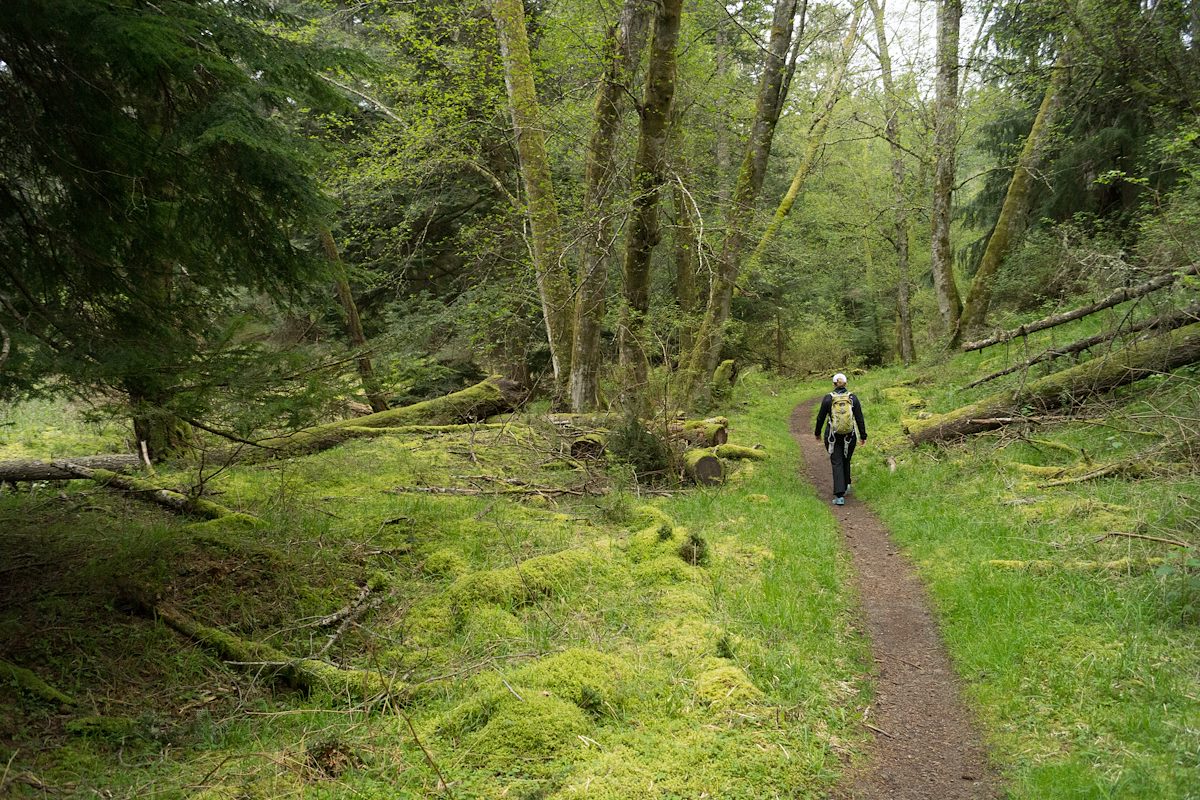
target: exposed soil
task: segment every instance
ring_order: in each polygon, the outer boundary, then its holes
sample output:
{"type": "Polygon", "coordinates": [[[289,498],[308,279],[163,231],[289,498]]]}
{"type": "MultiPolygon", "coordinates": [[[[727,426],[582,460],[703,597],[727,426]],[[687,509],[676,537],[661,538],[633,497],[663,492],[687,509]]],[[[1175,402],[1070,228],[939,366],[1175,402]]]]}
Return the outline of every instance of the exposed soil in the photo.
{"type": "MultiPolygon", "coordinates": [[[[865,719],[874,738],[862,767],[850,773],[838,796],[844,800],[889,800],[997,798],[1000,782],[987,764],[980,736],[960,695],[959,683],[938,632],[925,591],[914,570],[879,519],[851,494],[843,506],[831,506],[854,565],[856,586],[861,602],[861,623],[868,633],[877,673],[877,693],[865,719]]],[[[802,471],[822,496],[832,501],[832,479],[828,453],[812,432],[816,399],[797,407],[791,418],[791,431],[801,447],[806,467],[802,471]]]]}

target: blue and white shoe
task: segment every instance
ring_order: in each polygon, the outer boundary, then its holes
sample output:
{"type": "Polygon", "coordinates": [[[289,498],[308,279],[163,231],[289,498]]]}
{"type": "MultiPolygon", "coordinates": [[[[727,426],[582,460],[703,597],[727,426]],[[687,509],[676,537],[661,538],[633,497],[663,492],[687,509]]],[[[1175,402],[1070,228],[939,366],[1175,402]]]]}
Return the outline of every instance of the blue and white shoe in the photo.
{"type": "Polygon", "coordinates": [[[852,485],[853,484],[849,483],[847,485],[845,494],[849,495],[852,491],[852,485]]]}
{"type": "Polygon", "coordinates": [[[835,497],[832,504],[840,506],[845,505],[845,497],[835,497]]]}

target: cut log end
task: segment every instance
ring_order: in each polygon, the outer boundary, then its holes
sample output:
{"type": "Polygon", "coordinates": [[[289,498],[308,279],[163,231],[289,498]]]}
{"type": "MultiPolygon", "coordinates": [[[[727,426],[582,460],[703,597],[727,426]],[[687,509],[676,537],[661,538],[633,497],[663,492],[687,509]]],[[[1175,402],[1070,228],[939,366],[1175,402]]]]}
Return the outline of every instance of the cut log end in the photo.
{"type": "Polygon", "coordinates": [[[687,452],[684,457],[685,474],[696,483],[702,485],[713,485],[720,484],[724,478],[724,468],[719,458],[706,450],[693,450],[687,452]]]}

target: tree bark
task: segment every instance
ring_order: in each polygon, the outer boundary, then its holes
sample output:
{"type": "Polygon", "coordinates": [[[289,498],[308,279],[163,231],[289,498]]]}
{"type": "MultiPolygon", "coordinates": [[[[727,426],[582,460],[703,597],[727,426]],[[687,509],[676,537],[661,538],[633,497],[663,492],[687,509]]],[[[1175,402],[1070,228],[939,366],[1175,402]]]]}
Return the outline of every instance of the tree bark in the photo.
{"type": "Polygon", "coordinates": [[[360,430],[388,428],[416,425],[444,425],[480,420],[512,409],[523,398],[518,386],[502,378],[492,377],[466,389],[438,398],[361,417],[334,422],[259,442],[262,449],[243,452],[239,460],[249,462],[308,454],[325,450],[361,435],[360,430]]]}
{"type": "Polygon", "coordinates": [[[767,49],[763,56],[762,71],[752,126],[725,221],[726,231],[715,274],[711,283],[704,317],[694,338],[695,342],[683,365],[683,374],[678,382],[687,396],[679,400],[706,401],[709,396],[709,378],[716,367],[724,337],[724,328],[730,316],[733,289],[740,270],[742,252],[764,179],[775,130],[785,97],[783,87],[797,4],[797,0],[781,0],[774,5],[772,25],[767,49]]]}
{"type": "Polygon", "coordinates": [[[788,189],[749,260],[751,270],[759,264],[768,246],[775,236],[792,208],[816,162],[832,117],[832,112],[841,95],[845,74],[852,56],[864,5],[861,0],[854,7],[848,31],[841,45],[840,58],[825,89],[821,111],[809,132],[806,148],[788,189]]]}
{"type": "Polygon", "coordinates": [[[598,406],[601,325],[605,312],[608,270],[608,253],[611,245],[610,200],[616,174],[615,151],[621,118],[625,88],[635,72],[644,43],[650,6],[646,0],[626,0],[617,26],[609,30],[605,42],[608,50],[604,72],[597,95],[593,130],[587,152],[583,214],[588,230],[583,242],[575,305],[569,391],[570,408],[575,414],[593,410],[598,406]]]}
{"type": "Polygon", "coordinates": [[[1039,164],[1046,140],[1054,122],[1062,91],[1070,74],[1065,54],[1060,56],[1053,68],[1050,82],[1024,145],[1006,194],[1000,213],[968,293],[959,325],[951,341],[952,346],[957,345],[964,331],[980,329],[984,324],[989,310],[994,279],[1000,265],[1011,249],[1024,225],[1033,195],[1033,172],[1039,164]]]}
{"type": "Polygon", "coordinates": [[[900,144],[899,101],[893,82],[892,67],[884,23],[884,7],[881,0],[869,0],[873,14],[884,92],[885,134],[890,146],[892,158],[891,166],[893,189],[893,227],[892,242],[896,252],[898,273],[897,284],[897,336],[899,353],[903,364],[911,364],[915,357],[909,298],[909,238],[908,205],[905,189],[906,175],[903,150],[900,144]]]}
{"type": "Polygon", "coordinates": [[[535,273],[547,334],[555,382],[556,400],[565,397],[569,373],[572,342],[573,309],[571,279],[561,260],[561,235],[558,210],[544,138],[544,124],[535,88],[522,0],[491,0],[491,13],[496,24],[520,165],[520,171],[527,201],[535,273]]]}
{"type": "Polygon", "coordinates": [[[0,461],[0,482],[55,480],[72,480],[80,478],[80,475],[65,468],[63,464],[67,462],[91,469],[100,469],[115,473],[137,472],[144,464],[138,455],[106,455],[85,456],[47,461],[27,459],[0,461]]]}
{"type": "Polygon", "coordinates": [[[1139,380],[1200,361],[1200,322],[1151,339],[1132,343],[1106,357],[1095,359],[1029,383],[1014,392],[1000,392],[950,412],[910,423],[908,433],[914,444],[950,440],[997,427],[1009,420],[1019,420],[1012,412],[1027,407],[1044,411],[1077,404],[1084,399],[1139,380]]]}
{"type": "Polygon", "coordinates": [[[1200,272],[1200,264],[1193,264],[1179,271],[1162,274],[1138,286],[1123,288],[1090,305],[1046,317],[985,339],[963,344],[961,349],[965,352],[978,350],[1085,317],[1097,312],[1150,293],[1170,285],[1180,277],[1194,275],[1200,272]]]}
{"type": "Polygon", "coordinates": [[[627,388],[640,398],[646,381],[647,363],[641,336],[644,319],[649,310],[650,258],[660,239],[658,204],[665,173],[665,155],[676,82],[676,53],[683,0],[660,0],[657,6],[652,44],[643,100],[640,110],[639,142],[635,165],[631,222],[627,235],[624,263],[624,304],[622,308],[620,332],[620,359],[632,384],[627,388]]]}
{"type": "Polygon", "coordinates": [[[962,7],[961,0],[940,0],[938,6],[934,130],[934,151],[935,165],[931,217],[931,269],[939,311],[945,329],[952,334],[957,328],[962,309],[953,269],[953,250],[950,238],[953,192],[956,173],[956,165],[959,70],[958,58],[962,7]]]}
{"type": "Polygon", "coordinates": [[[320,237],[326,256],[334,268],[335,290],[343,312],[343,319],[348,337],[353,347],[362,354],[355,361],[364,391],[373,412],[387,411],[388,405],[375,376],[357,306],[352,293],[344,263],[333,239],[331,231],[323,228],[320,232],[320,237]]]}
{"type": "Polygon", "coordinates": [[[699,253],[703,243],[697,235],[691,214],[698,212],[680,184],[675,182],[672,193],[676,217],[674,232],[675,294],[678,307],[682,318],[680,324],[679,354],[687,354],[692,346],[692,318],[699,309],[700,297],[698,278],[699,253]]]}

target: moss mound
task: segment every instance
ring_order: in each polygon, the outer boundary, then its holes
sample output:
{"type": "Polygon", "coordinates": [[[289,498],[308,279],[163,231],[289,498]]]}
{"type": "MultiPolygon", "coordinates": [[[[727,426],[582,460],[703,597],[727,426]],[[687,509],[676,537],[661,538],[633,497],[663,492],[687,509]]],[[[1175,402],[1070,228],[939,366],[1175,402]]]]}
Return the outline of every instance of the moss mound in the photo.
{"type": "Polygon", "coordinates": [[[520,605],[537,597],[552,595],[566,587],[578,583],[589,575],[607,569],[607,562],[594,550],[586,548],[574,548],[531,558],[514,567],[469,573],[456,580],[450,591],[453,604],[462,610],[483,604],[520,605]]]}
{"type": "Polygon", "coordinates": [[[427,574],[437,577],[456,579],[469,571],[469,566],[465,557],[456,550],[449,548],[444,548],[432,552],[424,561],[422,567],[427,574]]]}
{"type": "Polygon", "coordinates": [[[700,618],[685,617],[670,620],[658,627],[653,636],[652,643],[662,653],[673,658],[684,660],[700,658],[704,656],[714,654],[722,632],[718,626],[700,618]]]}
{"type": "Polygon", "coordinates": [[[743,669],[725,659],[710,659],[708,668],[696,675],[694,688],[697,698],[708,706],[716,708],[728,708],[745,706],[758,701],[763,695],[762,691],[756,687],[743,669]]]}
{"type": "Polygon", "coordinates": [[[502,770],[517,763],[526,764],[551,758],[565,750],[579,747],[581,743],[578,737],[589,730],[590,724],[587,715],[577,706],[553,695],[531,691],[523,693],[523,701],[511,695],[493,707],[492,713],[486,723],[469,737],[466,743],[467,749],[479,763],[493,769],[502,770]]]}
{"type": "Polygon", "coordinates": [[[549,691],[588,712],[599,715],[619,707],[622,702],[621,682],[627,672],[625,663],[618,657],[591,649],[572,648],[529,665],[515,673],[512,680],[520,685],[549,691]]]}
{"type": "Polygon", "coordinates": [[[480,645],[500,641],[519,639],[526,636],[526,630],[520,621],[512,614],[500,608],[492,606],[486,606],[470,611],[463,628],[464,635],[469,642],[480,645]]]}

